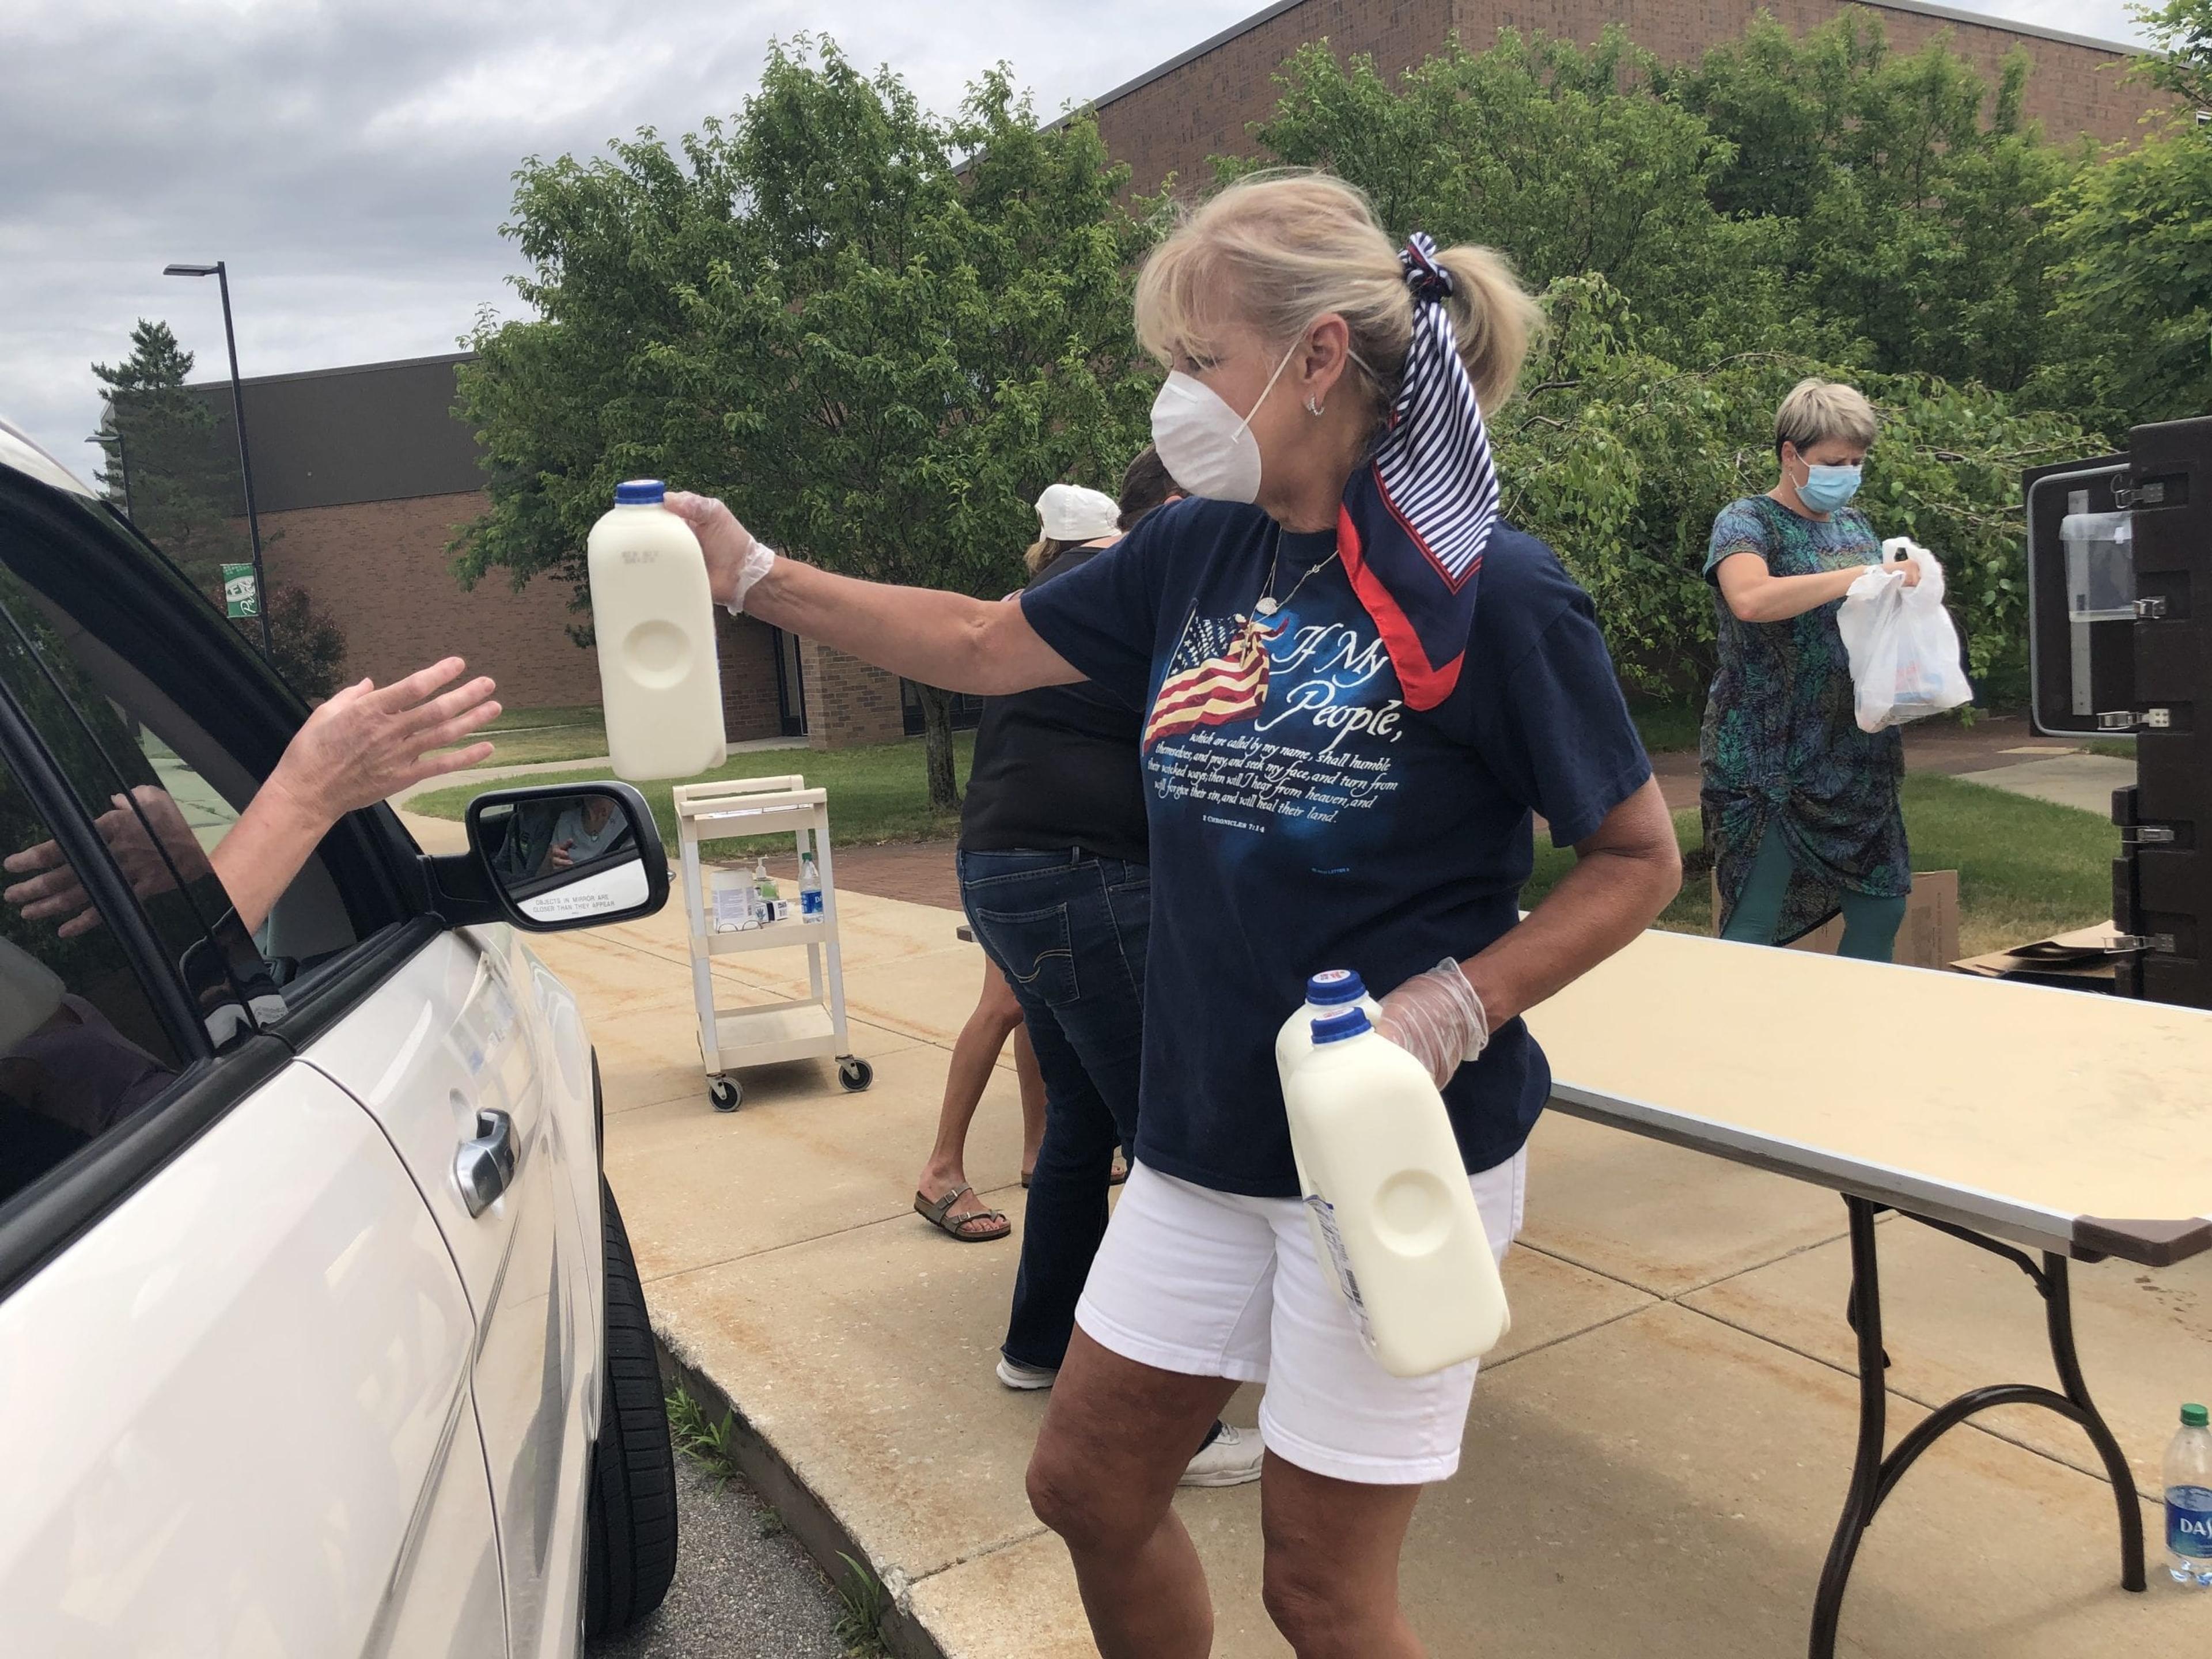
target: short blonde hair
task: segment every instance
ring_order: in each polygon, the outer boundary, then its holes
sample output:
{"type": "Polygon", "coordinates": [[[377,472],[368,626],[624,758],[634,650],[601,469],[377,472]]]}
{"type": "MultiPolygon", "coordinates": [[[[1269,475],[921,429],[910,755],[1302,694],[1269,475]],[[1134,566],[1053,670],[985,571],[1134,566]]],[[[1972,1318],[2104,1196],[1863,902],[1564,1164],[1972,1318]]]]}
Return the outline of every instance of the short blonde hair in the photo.
{"type": "Polygon", "coordinates": [[[1871,403],[1858,390],[1842,383],[1808,378],[1800,380],[1784,398],[1776,416],[1775,441],[1778,457],[1783,442],[1792,444],[1802,456],[1808,447],[1832,439],[1848,441],[1863,448],[1873,445],[1878,432],[1878,417],[1871,403]]]}
{"type": "MultiPolygon", "coordinates": [[[[1247,324],[1272,343],[1288,343],[1324,314],[1340,313],[1347,324],[1354,366],[1380,408],[1394,397],[1412,337],[1413,301],[1393,244],[1365,194],[1340,179],[1316,172],[1274,170],[1233,182],[1187,216],[1147,258],[1138,278],[1135,303],[1137,332],[1147,352],[1165,364],[1177,354],[1212,356],[1224,324],[1247,324]]],[[[1485,411],[1494,410],[1510,398],[1543,313],[1519,283],[1506,256],[1486,247],[1460,246],[1443,250],[1436,260],[1455,280],[1447,304],[1461,356],[1485,411]]]]}

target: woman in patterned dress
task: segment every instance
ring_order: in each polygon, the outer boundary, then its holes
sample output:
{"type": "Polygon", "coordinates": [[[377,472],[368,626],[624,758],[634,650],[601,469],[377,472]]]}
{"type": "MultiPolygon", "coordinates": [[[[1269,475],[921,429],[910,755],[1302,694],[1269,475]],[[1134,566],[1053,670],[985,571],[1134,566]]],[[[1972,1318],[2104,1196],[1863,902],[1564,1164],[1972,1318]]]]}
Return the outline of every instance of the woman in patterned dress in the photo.
{"type": "MultiPolygon", "coordinates": [[[[1889,961],[1911,882],[1899,794],[1903,750],[1895,727],[1869,734],[1856,726],[1849,659],[1835,618],[1844,592],[1881,554],[1878,537],[1863,513],[1848,506],[1877,429],[1875,410],[1860,392],[1841,384],[1806,379],[1784,398],[1775,421],[1779,480],[1768,494],[1734,501],[1715,520],[1704,574],[1717,588],[1719,663],[1700,733],[1705,837],[1715,857],[1722,937],[1745,942],[1785,945],[1844,914],[1843,956],[1889,961]]],[[[1917,586],[1917,566],[1905,562],[1904,580],[1917,586]]]]}

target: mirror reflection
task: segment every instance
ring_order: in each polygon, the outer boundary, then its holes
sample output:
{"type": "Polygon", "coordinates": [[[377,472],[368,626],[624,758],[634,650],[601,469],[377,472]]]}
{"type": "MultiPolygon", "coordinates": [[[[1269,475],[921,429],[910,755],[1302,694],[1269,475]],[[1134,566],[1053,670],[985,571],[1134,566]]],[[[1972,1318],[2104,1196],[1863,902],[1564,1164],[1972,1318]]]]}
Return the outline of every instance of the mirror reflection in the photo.
{"type": "Polygon", "coordinates": [[[603,918],[643,906],[649,901],[649,881],[635,828],[621,800],[611,790],[586,787],[574,793],[495,805],[483,810],[477,825],[483,850],[501,890],[524,915],[541,923],[603,918]]]}

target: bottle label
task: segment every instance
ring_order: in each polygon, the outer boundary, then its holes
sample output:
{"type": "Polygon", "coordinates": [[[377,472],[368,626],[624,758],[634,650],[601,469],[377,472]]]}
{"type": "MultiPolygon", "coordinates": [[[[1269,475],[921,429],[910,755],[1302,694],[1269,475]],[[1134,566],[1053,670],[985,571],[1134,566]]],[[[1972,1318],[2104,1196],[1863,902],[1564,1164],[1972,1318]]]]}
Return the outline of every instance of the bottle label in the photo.
{"type": "Polygon", "coordinates": [[[1316,1220],[1342,1293],[1351,1310],[1362,1339],[1372,1346],[1375,1336],[1336,1222],[1333,1205],[1318,1194],[1307,1195],[1304,1200],[1316,1220]]]}
{"type": "Polygon", "coordinates": [[[820,921],[823,913],[823,901],[821,890],[817,888],[801,890],[801,912],[803,921],[820,921]]]}
{"type": "Polygon", "coordinates": [[[2168,1549],[2174,1555],[2212,1561],[2212,1488],[2190,1486],[2169,1486],[2165,1492],[2168,1549]]]}

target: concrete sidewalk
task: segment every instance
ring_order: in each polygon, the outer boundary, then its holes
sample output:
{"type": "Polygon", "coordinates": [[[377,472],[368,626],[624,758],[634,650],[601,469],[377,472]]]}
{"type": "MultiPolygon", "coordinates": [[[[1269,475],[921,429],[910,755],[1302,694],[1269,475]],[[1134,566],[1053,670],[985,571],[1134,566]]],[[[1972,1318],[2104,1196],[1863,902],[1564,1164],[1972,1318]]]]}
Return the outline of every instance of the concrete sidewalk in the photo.
{"type": "MultiPolygon", "coordinates": [[[[584,1000],[606,1085],[606,1158],[666,1346],[740,1413],[757,1480],[820,1558],[854,1544],[898,1597],[901,1650],[978,1659],[1033,1659],[1093,1651],[1064,1553],[1027,1510],[1021,1476],[1045,1401],[1002,1390],[989,1371],[1015,1268],[1014,1244],[957,1244],[908,1212],[956,1032],[974,1003],[982,958],[953,939],[954,912],[843,893],[854,1048],[875,1064],[872,1091],[845,1095],[825,1061],[747,1073],[745,1109],[726,1117],[709,1109],[698,1061],[678,909],[641,924],[543,939],[536,948],[584,1000]]],[[[1435,1654],[1742,1659],[1802,1652],[1812,1594],[1845,1485],[1856,1422],[1841,1202],[1824,1191],[1555,1116],[1534,1139],[1528,1227],[1506,1269],[1516,1325],[1476,1391],[1462,1474],[1424,1498],[1406,1556],[1403,1589],[1414,1625],[1435,1654]]],[[[1885,1507],[1863,1548],[1844,1618],[1844,1654],[2024,1659],[2179,1653],[2202,1647],[2212,1609],[2157,1577],[2145,1596],[2119,1591],[2111,1495],[2082,1437],[2056,1417],[2011,1408],[1946,1437],[1885,1507]]],[[[2051,1376],[2033,1289],[2010,1265],[1907,1222],[1883,1225],[1893,1437],[1960,1388],[2051,1376]]],[[[2166,1271],[2084,1266],[2074,1283],[2087,1375],[2148,1491],[2179,1401],[2212,1395],[2212,1261],[2166,1271]]],[[[1177,1502],[1212,1575],[1222,1656],[1285,1654],[1259,1603],[1259,1492],[1249,1489],[1182,1494],[1177,1502]]],[[[979,1115],[968,1167],[990,1200],[1020,1218],[1015,1088],[1003,1066],[979,1115]]],[[[729,1000],[803,991],[804,954],[764,953],[717,963],[729,1000]]],[[[1257,1403],[1248,1389],[1229,1414],[1249,1425],[1257,1403]]]]}

